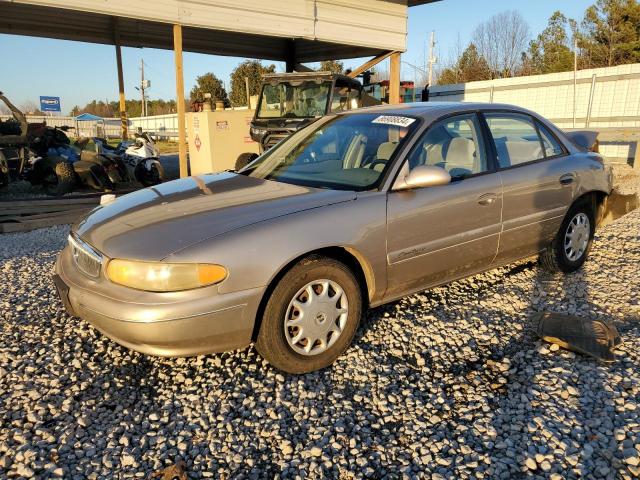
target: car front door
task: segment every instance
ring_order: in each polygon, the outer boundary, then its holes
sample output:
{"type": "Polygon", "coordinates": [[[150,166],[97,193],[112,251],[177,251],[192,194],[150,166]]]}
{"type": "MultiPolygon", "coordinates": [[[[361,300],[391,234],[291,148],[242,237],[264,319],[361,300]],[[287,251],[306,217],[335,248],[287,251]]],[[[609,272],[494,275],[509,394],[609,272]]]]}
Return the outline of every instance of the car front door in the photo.
{"type": "Polygon", "coordinates": [[[420,165],[432,165],[442,167],[451,174],[451,184],[389,192],[387,200],[387,246],[388,280],[387,299],[391,299],[485,269],[490,265],[497,252],[501,223],[502,195],[501,181],[487,152],[482,128],[476,112],[446,118],[431,125],[416,143],[407,157],[399,175],[404,177],[413,168],[420,165]]]}
{"type": "Polygon", "coordinates": [[[528,114],[512,112],[486,112],[485,116],[503,184],[503,209],[502,218],[503,226],[498,254],[495,260],[495,264],[503,264],[535,253],[546,247],[556,233],[571,201],[575,184],[575,173],[571,171],[571,163],[566,161],[566,150],[550,131],[540,122],[528,114]]]}

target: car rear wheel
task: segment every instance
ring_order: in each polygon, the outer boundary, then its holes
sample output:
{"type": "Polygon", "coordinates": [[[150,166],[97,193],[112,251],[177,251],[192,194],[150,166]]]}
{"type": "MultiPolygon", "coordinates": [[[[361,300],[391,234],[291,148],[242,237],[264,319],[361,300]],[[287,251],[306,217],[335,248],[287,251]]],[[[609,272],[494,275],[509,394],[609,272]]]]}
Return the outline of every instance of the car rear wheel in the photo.
{"type": "Polygon", "coordinates": [[[348,267],[334,259],[320,256],[311,256],[302,260],[287,272],[276,285],[266,305],[256,343],[256,349],[271,365],[285,372],[299,374],[321,369],[333,363],[350,344],[357,329],[362,312],[362,294],[357,280],[348,267]]]}
{"type": "Polygon", "coordinates": [[[540,256],[540,263],[543,268],[551,272],[559,272],[570,273],[579,269],[586,261],[593,239],[595,231],[595,221],[592,208],[584,201],[573,206],[566,215],[558,232],[552,243],[540,256]]]}

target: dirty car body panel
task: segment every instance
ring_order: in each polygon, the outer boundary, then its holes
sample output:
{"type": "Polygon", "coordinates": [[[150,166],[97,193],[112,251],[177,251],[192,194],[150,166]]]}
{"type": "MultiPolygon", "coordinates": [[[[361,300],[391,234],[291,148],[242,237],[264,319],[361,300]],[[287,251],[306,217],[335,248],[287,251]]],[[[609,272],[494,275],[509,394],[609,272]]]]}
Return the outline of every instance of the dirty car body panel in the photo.
{"type": "MultiPolygon", "coordinates": [[[[263,158],[283,149],[320,142],[321,149],[311,152],[305,171],[313,167],[313,161],[335,152],[325,139],[310,141],[309,133],[333,122],[398,117],[411,124],[405,137],[382,141],[371,162],[358,168],[358,179],[378,178],[377,183],[356,188],[298,182],[295,177],[281,181],[247,174],[227,172],[180,179],[126,195],[105,206],[98,207],[71,229],[72,241],[96,253],[99,273],[92,277],[78,267],[77,251],[68,245],[58,257],[55,274],[69,308],[119,344],[151,355],[185,356],[243,348],[252,342],[264,303],[274,283],[298,260],[315,252],[352,259],[362,277],[363,298],[370,307],[539,252],[553,238],[566,211],[577,198],[591,192],[608,195],[612,183],[600,156],[578,149],[556,128],[530,111],[506,105],[431,103],[369,108],[323,118],[295,134],[256,160],[258,168],[263,158]],[[408,158],[423,147],[422,143],[433,125],[455,115],[472,116],[481,139],[475,146],[474,159],[481,153],[487,161],[481,173],[454,178],[450,184],[399,191],[393,186],[408,171],[408,158]],[[229,275],[217,284],[179,291],[154,292],[136,289],[111,282],[105,272],[112,258],[172,264],[215,263],[226,267],[229,275]],[[488,111],[505,111],[531,116],[546,127],[562,146],[562,153],[519,166],[500,168],[497,147],[484,116],[488,111]],[[561,184],[560,178],[570,173],[573,181],[561,184]]],[[[446,139],[448,151],[470,149],[464,128],[454,121],[446,124],[462,128],[446,139]]],[[[366,148],[356,142],[343,146],[348,155],[367,158],[366,148]]],[[[450,155],[444,147],[438,156],[450,155]]]]}

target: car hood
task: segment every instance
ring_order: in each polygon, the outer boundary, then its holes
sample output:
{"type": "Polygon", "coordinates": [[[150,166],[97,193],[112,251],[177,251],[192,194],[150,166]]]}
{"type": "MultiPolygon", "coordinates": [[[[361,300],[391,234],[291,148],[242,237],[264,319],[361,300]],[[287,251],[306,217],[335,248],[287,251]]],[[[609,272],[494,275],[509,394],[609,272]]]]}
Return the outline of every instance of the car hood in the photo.
{"type": "Polygon", "coordinates": [[[226,172],[218,174],[196,176],[165,183],[120,197],[110,204],[96,208],[74,228],[74,233],[96,249],[111,258],[125,258],[152,261],[158,261],[177,251],[204,240],[259,222],[301,211],[355,199],[355,192],[319,189],[276,182],[226,172]]]}

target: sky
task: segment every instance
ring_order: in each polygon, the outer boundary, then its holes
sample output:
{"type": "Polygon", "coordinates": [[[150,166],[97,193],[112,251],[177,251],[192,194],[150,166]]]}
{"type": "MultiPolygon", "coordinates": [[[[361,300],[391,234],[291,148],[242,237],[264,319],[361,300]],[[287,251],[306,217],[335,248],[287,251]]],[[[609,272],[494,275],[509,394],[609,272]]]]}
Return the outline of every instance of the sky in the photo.
{"type": "MultiPolygon", "coordinates": [[[[40,96],[61,96],[62,112],[67,113],[76,105],[82,106],[94,99],[117,100],[117,76],[114,46],[0,34],[0,56],[3,60],[0,88],[18,107],[29,101],[37,104],[40,96]]],[[[430,32],[435,31],[437,52],[440,63],[446,60],[459,42],[464,46],[468,43],[476,26],[493,15],[509,10],[518,9],[528,23],[533,37],[545,28],[548,19],[555,10],[561,9],[567,17],[582,20],[585,9],[596,0],[566,0],[562,2],[555,0],[445,0],[436,3],[409,8],[407,50],[402,56],[403,61],[419,66],[424,66],[430,32]]],[[[140,98],[134,87],[140,84],[140,59],[145,61],[145,75],[152,83],[147,93],[151,99],[175,97],[175,78],[172,51],[150,49],[122,48],[126,98],[140,98]]],[[[187,95],[198,75],[212,71],[228,86],[230,73],[243,58],[214,56],[184,52],[185,88],[187,95]]],[[[403,79],[414,80],[415,70],[404,63],[402,69],[403,79]]],[[[364,59],[344,61],[346,67],[355,67],[363,63],[364,59]]],[[[284,71],[284,64],[276,63],[277,71],[284,71]]]]}

